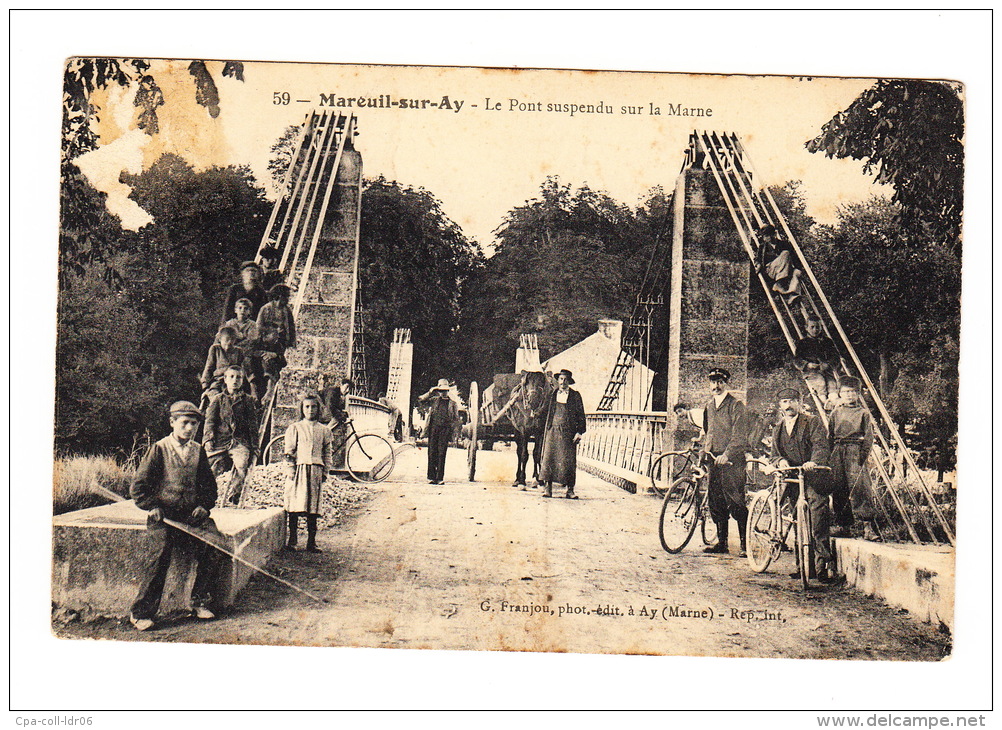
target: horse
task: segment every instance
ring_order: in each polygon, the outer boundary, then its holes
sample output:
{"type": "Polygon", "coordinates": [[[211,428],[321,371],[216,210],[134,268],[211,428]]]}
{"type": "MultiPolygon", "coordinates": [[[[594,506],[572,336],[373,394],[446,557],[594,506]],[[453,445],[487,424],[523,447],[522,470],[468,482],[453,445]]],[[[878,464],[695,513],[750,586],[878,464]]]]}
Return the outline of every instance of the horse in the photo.
{"type": "Polygon", "coordinates": [[[530,440],[535,444],[532,451],[534,468],[533,481],[538,482],[541,461],[545,412],[549,397],[555,387],[552,377],[544,372],[524,370],[520,373],[496,375],[494,381],[494,403],[505,403],[495,417],[495,424],[501,419],[506,419],[511,424],[517,449],[518,464],[515,479],[512,486],[525,487],[530,440]]]}

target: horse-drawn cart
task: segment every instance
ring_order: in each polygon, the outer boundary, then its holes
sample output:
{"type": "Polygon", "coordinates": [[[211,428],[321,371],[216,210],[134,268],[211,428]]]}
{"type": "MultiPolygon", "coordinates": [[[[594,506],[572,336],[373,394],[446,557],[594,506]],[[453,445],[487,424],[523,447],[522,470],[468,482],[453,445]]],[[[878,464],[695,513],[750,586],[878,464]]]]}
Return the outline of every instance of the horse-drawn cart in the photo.
{"type": "Polygon", "coordinates": [[[536,444],[533,450],[534,469],[534,479],[537,479],[541,454],[543,421],[548,396],[555,386],[552,378],[544,372],[524,370],[520,373],[495,375],[493,384],[483,391],[483,404],[477,382],[471,382],[469,398],[469,422],[466,428],[468,438],[467,455],[469,481],[475,481],[477,451],[480,442],[515,441],[517,448],[518,466],[513,486],[525,486],[529,440],[536,444]]]}

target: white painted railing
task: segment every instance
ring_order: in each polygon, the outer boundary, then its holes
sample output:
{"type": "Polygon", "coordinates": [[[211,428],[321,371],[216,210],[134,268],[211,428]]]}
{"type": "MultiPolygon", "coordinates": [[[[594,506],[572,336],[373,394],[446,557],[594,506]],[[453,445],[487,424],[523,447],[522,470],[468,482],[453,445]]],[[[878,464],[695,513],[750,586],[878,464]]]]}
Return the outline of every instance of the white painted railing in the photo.
{"type": "Polygon", "coordinates": [[[625,469],[644,475],[648,474],[652,460],[664,451],[668,416],[667,412],[603,412],[587,414],[587,429],[582,439],[578,453],[582,456],[606,464],[625,469]]]}
{"type": "Polygon", "coordinates": [[[358,433],[375,433],[383,436],[387,436],[390,409],[375,401],[358,396],[350,395],[346,398],[348,412],[358,433]]]}

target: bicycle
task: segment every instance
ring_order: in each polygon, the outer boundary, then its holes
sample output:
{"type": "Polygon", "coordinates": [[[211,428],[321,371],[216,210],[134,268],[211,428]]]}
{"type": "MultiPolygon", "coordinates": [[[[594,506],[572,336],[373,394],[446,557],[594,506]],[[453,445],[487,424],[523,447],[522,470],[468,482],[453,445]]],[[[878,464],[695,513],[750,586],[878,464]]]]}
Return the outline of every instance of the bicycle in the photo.
{"type": "MultiPolygon", "coordinates": [[[[753,571],[762,574],[785,547],[792,529],[794,536],[794,549],[799,576],[804,589],[808,589],[811,569],[814,564],[814,551],[812,518],[805,495],[803,466],[774,468],[772,485],[766,489],[756,492],[751,501],[747,525],[747,557],[753,571]],[[795,503],[790,493],[795,487],[797,495],[795,503]]],[[[765,460],[752,459],[748,462],[771,467],[765,460]]],[[[816,466],[816,470],[831,470],[825,466],[816,466]]]]}
{"type": "Polygon", "coordinates": [[[716,524],[709,515],[708,492],[708,482],[709,474],[707,461],[713,458],[711,454],[701,451],[695,442],[687,451],[664,452],[653,464],[649,474],[657,490],[657,477],[663,473],[664,466],[662,462],[666,457],[670,459],[668,471],[669,479],[674,473],[675,458],[683,458],[681,472],[687,472],[676,478],[665,490],[659,521],[659,535],[662,546],[668,553],[677,554],[688,544],[695,532],[698,523],[701,527],[701,536],[705,545],[714,545],[717,540],[716,524]]]}
{"type": "MultiPolygon", "coordinates": [[[[358,434],[350,418],[343,423],[347,432],[341,442],[334,447],[336,452],[344,449],[345,457],[345,468],[353,479],[358,482],[375,483],[383,481],[389,477],[395,465],[396,455],[390,442],[380,435],[372,433],[358,434]]],[[[284,441],[284,435],[279,435],[270,441],[263,451],[262,456],[263,463],[269,463],[275,451],[275,447],[284,441]]],[[[284,449],[280,448],[277,453],[284,454],[284,449]]]]}

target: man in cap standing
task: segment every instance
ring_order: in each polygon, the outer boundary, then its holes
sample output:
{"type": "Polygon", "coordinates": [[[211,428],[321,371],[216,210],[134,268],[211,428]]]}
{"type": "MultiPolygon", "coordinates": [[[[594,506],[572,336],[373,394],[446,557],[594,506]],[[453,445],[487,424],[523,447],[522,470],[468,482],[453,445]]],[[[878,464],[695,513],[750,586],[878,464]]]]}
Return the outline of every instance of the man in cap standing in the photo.
{"type": "MultiPolygon", "coordinates": [[[[820,419],[802,412],[800,392],[789,387],[778,391],[777,398],[782,420],[774,427],[771,460],[777,467],[803,466],[805,496],[811,516],[816,565],[808,568],[814,570],[819,581],[829,583],[834,581],[834,562],[830,547],[830,532],[831,514],[828,501],[831,484],[823,472],[818,471],[818,467],[828,466],[830,455],[827,435],[820,419]]],[[[791,498],[796,499],[799,495],[793,494],[791,498]]]]}
{"type": "Polygon", "coordinates": [[[211,547],[191,536],[163,523],[165,518],[215,532],[215,526],[209,516],[217,497],[217,486],[204,449],[194,438],[203,414],[190,402],[178,401],[171,406],[169,411],[171,434],[153,444],[140,463],[130,489],[130,494],[139,508],[148,511],[148,535],[156,544],[143,570],[141,586],[130,612],[130,621],[140,632],[152,628],[161,600],[167,574],[174,551],[193,556],[197,563],[195,580],[191,595],[193,612],[197,618],[205,620],[215,618],[211,605],[220,564],[218,554],[211,547]]]}
{"type": "Polygon", "coordinates": [[[704,552],[722,554],[729,553],[728,540],[729,516],[737,521],[740,539],[740,555],[746,556],[746,526],[748,513],[746,504],[744,487],[745,455],[747,448],[747,422],[744,404],[728,392],[727,388],[731,375],[726,369],[717,367],[711,370],[708,375],[712,395],[704,408],[706,429],[704,449],[714,457],[709,469],[708,499],[711,516],[716,525],[718,537],[716,545],[706,548],[704,552]]]}
{"type": "Polygon", "coordinates": [[[261,279],[261,268],[255,261],[244,261],[240,267],[241,282],[234,284],[229,288],[225,302],[220,326],[225,326],[227,321],[236,317],[235,308],[236,302],[241,299],[247,299],[251,302],[252,310],[249,314],[249,318],[256,319],[260,310],[267,300],[267,293],[260,283],[261,279]]]}
{"type": "Polygon", "coordinates": [[[866,462],[874,443],[875,434],[870,414],[861,402],[860,395],[861,384],[858,378],[844,375],[839,384],[839,401],[829,417],[829,432],[832,452],[831,457],[833,489],[832,498],[837,536],[847,536],[854,520],[862,521],[864,530],[863,537],[867,540],[877,541],[881,538],[874,527],[875,509],[869,473],[866,462]]]}
{"type": "Polygon", "coordinates": [[[448,446],[455,427],[459,420],[459,411],[457,403],[450,396],[451,387],[449,381],[443,378],[438,381],[437,385],[418,398],[422,402],[430,402],[426,426],[428,441],[428,479],[431,484],[443,484],[444,478],[445,464],[448,446]]]}

